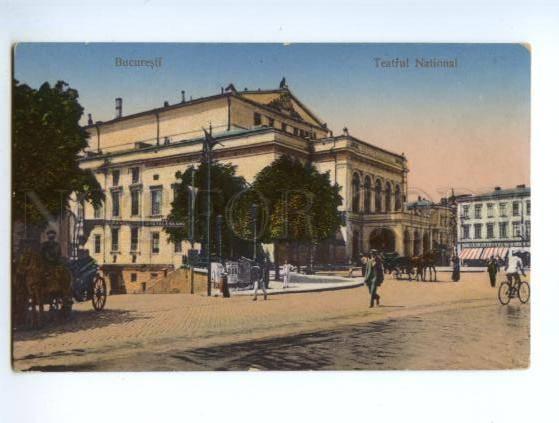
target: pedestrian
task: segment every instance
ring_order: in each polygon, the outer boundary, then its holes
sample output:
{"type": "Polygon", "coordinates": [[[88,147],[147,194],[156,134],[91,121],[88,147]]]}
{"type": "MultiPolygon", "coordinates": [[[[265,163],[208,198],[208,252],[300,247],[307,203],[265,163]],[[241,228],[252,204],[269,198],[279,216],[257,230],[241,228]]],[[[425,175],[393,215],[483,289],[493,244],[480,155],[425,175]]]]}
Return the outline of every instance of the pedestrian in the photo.
{"type": "Polygon", "coordinates": [[[384,271],[381,258],[375,251],[373,258],[369,259],[367,265],[366,273],[365,277],[364,282],[369,288],[370,299],[370,303],[369,308],[374,307],[375,300],[378,307],[380,300],[380,295],[378,295],[378,289],[384,280],[384,271]]]}
{"type": "Polygon", "coordinates": [[[252,266],[251,271],[251,277],[254,281],[254,294],[253,301],[257,301],[257,295],[259,287],[262,291],[264,296],[264,300],[267,300],[267,293],[265,280],[263,276],[263,270],[257,266],[252,266]]]}
{"type": "Polygon", "coordinates": [[[293,267],[289,264],[287,260],[286,261],[285,259],[283,267],[282,265],[283,285],[283,289],[285,289],[289,287],[290,279],[290,274],[293,269],[293,267]]]}
{"type": "Polygon", "coordinates": [[[490,283],[493,289],[496,285],[497,264],[497,262],[494,257],[495,256],[491,256],[488,262],[487,267],[487,272],[489,273],[490,283]]]}
{"type": "Polygon", "coordinates": [[[361,260],[360,258],[361,264],[361,269],[362,277],[366,276],[365,275],[367,266],[368,258],[366,254],[361,254],[361,260]]]}
{"type": "Polygon", "coordinates": [[[452,280],[457,283],[460,279],[460,260],[458,256],[454,255],[453,256],[451,260],[453,264],[452,280]]]}

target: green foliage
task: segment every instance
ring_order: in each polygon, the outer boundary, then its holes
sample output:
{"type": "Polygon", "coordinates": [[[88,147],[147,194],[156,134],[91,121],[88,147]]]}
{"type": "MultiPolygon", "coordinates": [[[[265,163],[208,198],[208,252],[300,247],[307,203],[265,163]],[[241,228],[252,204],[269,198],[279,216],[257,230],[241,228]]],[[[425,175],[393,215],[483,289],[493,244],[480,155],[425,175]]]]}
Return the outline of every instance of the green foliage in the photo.
{"type": "MultiPolygon", "coordinates": [[[[247,186],[245,179],[235,175],[236,167],[229,164],[213,163],[210,169],[211,175],[211,248],[212,254],[217,254],[217,215],[223,216],[222,232],[222,253],[224,257],[237,257],[241,255],[250,255],[251,247],[249,242],[245,241],[242,232],[236,233],[235,228],[228,219],[227,205],[237,196],[245,190],[247,186]]],[[[192,178],[194,167],[190,166],[182,173],[178,172],[176,176],[178,180],[171,212],[168,216],[169,221],[184,225],[175,227],[170,226],[165,229],[172,242],[190,240],[192,198],[189,189],[193,182],[192,178]]],[[[194,171],[194,187],[198,189],[194,204],[194,242],[205,243],[207,219],[207,165],[203,163],[194,171]]]]}
{"type": "Polygon", "coordinates": [[[328,173],[321,173],[312,165],[303,163],[287,156],[282,156],[271,164],[263,169],[258,173],[252,188],[267,200],[267,205],[269,213],[269,223],[263,231],[263,241],[268,242],[280,241],[315,242],[332,237],[343,222],[338,208],[342,203],[339,186],[330,184],[330,177],[328,173]]]}
{"type": "Polygon", "coordinates": [[[37,91],[24,84],[14,81],[13,85],[12,156],[12,180],[13,186],[12,211],[15,220],[23,220],[25,211],[27,223],[43,229],[48,222],[35,206],[25,199],[25,192],[33,191],[47,211],[55,217],[67,208],[70,194],[74,192],[87,201],[99,206],[104,198],[100,186],[91,171],[80,169],[78,163],[78,155],[87,145],[88,134],[78,123],[84,111],[78,101],[78,92],[68,86],[65,82],[59,81],[52,87],[46,82],[37,91]]]}

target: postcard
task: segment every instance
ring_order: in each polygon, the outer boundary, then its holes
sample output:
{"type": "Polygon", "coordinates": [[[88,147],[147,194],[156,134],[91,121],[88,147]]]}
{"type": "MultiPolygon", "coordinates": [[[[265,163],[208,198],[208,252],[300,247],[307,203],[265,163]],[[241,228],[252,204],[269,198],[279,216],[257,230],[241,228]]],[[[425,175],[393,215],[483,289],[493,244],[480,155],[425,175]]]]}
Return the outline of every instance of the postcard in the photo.
{"type": "Polygon", "coordinates": [[[11,275],[12,365],[15,371],[73,372],[78,371],[322,370],[481,370],[522,369],[530,366],[531,210],[530,177],[530,46],[521,44],[378,44],[19,43],[13,46],[12,121],[11,275]]]}

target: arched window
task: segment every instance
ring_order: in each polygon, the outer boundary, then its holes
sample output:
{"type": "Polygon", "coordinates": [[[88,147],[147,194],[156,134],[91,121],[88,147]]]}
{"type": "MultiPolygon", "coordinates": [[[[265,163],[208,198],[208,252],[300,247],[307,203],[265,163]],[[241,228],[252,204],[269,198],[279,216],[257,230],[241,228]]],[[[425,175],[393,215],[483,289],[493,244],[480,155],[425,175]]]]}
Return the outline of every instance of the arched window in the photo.
{"type": "Polygon", "coordinates": [[[360,195],[360,179],[358,174],[354,173],[352,180],[352,211],[356,213],[360,212],[359,211],[360,195]]]}
{"type": "Polygon", "coordinates": [[[371,178],[368,176],[366,176],[364,186],[364,211],[367,215],[371,213],[371,178]]]}
{"type": "Polygon", "coordinates": [[[391,201],[392,197],[392,188],[390,183],[388,182],[386,183],[385,194],[385,212],[389,212],[391,211],[392,203],[391,201]]]}
{"type": "Polygon", "coordinates": [[[379,213],[382,211],[381,207],[382,199],[382,189],[381,182],[382,181],[378,180],[375,183],[375,212],[379,213]]]}
{"type": "Polygon", "coordinates": [[[395,209],[396,211],[400,211],[402,208],[402,202],[400,185],[396,185],[395,190],[395,209]]]}

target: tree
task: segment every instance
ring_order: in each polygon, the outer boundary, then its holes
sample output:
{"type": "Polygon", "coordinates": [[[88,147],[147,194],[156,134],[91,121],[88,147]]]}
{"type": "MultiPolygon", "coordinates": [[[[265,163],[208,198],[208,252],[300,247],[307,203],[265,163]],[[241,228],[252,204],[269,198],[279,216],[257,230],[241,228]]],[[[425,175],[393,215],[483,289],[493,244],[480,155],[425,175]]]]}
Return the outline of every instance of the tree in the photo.
{"type": "MultiPolygon", "coordinates": [[[[169,236],[169,241],[176,242],[190,240],[206,245],[207,201],[208,195],[206,191],[207,175],[207,163],[203,163],[196,169],[192,166],[188,167],[183,173],[178,172],[176,176],[178,180],[171,212],[167,219],[180,225],[170,225],[165,229],[169,236]],[[193,183],[198,192],[194,200],[194,234],[190,234],[192,197],[189,190],[193,183]],[[192,176],[194,170],[194,182],[192,176]]],[[[236,175],[236,167],[230,164],[223,164],[215,161],[210,168],[212,185],[211,200],[211,223],[212,227],[211,236],[211,254],[217,254],[218,243],[216,227],[217,223],[216,219],[219,214],[224,218],[222,229],[222,250],[223,256],[232,258],[250,254],[250,244],[246,235],[246,228],[235,227],[228,218],[227,205],[248,187],[244,178],[236,175]]]]}
{"type": "Polygon", "coordinates": [[[80,199],[91,202],[95,207],[100,206],[104,198],[101,188],[92,172],[80,168],[78,163],[79,155],[87,145],[88,133],[78,124],[84,110],[78,101],[78,92],[63,81],[59,81],[52,87],[46,82],[37,90],[13,80],[12,156],[12,213],[14,221],[26,221],[32,233],[36,236],[49,224],[45,216],[45,211],[55,218],[67,210],[70,195],[75,192],[80,199]],[[29,201],[29,193],[33,193],[41,204],[41,208],[29,201]]]}
{"type": "MultiPolygon", "coordinates": [[[[298,247],[302,244],[310,248],[307,257],[312,257],[314,245],[318,242],[333,237],[343,221],[338,208],[342,203],[339,185],[331,185],[329,173],[320,173],[311,163],[303,163],[288,156],[282,156],[260,171],[256,177],[252,189],[267,200],[267,205],[269,212],[269,223],[263,231],[262,241],[283,244],[288,248],[290,243],[295,243],[298,247]]],[[[277,248],[274,248],[276,255],[275,259],[276,267],[278,263],[277,248]]]]}

